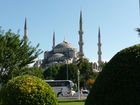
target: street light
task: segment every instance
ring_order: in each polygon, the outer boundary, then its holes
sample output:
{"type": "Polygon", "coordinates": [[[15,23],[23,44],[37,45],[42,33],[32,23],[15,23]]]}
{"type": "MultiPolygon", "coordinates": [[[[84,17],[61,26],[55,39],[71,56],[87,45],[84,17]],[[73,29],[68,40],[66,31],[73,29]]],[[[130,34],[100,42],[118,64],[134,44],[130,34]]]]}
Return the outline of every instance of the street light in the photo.
{"type": "Polygon", "coordinates": [[[67,69],[67,81],[68,79],[68,60],[66,60],[67,64],[66,63],[67,69]]]}
{"type": "Polygon", "coordinates": [[[80,99],[80,82],[79,78],[80,72],[81,71],[77,70],[77,74],[78,86],[78,99],[80,99]]]}

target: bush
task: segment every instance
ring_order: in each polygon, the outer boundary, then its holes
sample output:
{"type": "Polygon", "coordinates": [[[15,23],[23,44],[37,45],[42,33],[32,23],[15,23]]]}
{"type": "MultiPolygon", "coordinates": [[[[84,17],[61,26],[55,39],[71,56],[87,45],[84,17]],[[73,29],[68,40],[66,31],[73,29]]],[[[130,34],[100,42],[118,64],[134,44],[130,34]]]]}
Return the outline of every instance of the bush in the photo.
{"type": "Polygon", "coordinates": [[[3,105],[58,105],[58,103],[54,92],[52,88],[46,83],[42,80],[37,77],[33,76],[25,75],[21,76],[19,76],[14,78],[11,80],[5,85],[4,86],[1,91],[1,97],[3,105]]]}
{"type": "Polygon", "coordinates": [[[123,50],[117,53],[109,62],[104,68],[102,72],[99,75],[90,92],[90,93],[87,98],[85,105],[140,105],[140,45],[137,45],[130,47],[123,50]]]}

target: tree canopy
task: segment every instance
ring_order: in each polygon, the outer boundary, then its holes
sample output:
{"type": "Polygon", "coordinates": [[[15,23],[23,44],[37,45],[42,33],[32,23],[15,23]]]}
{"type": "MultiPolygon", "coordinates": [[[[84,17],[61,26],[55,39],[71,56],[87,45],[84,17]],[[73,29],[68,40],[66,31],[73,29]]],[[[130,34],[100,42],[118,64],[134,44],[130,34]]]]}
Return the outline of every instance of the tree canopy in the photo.
{"type": "Polygon", "coordinates": [[[59,65],[54,65],[50,66],[43,72],[44,76],[44,78],[48,80],[52,80],[56,79],[56,77],[58,73],[58,71],[61,66],[62,65],[57,64],[59,65]]]}
{"type": "Polygon", "coordinates": [[[80,73],[80,87],[83,88],[87,89],[91,88],[91,83],[93,83],[93,82],[97,76],[98,74],[93,72],[92,70],[92,66],[91,66],[92,64],[86,59],[79,59],[78,64],[62,64],[49,66],[44,72],[44,75],[45,79],[49,79],[66,80],[67,78],[67,71],[68,73],[68,79],[74,81],[72,82],[77,83],[78,76],[79,75],[77,74],[79,69],[80,73]]]}
{"type": "Polygon", "coordinates": [[[79,63],[77,65],[79,69],[80,73],[80,86],[86,89],[88,88],[87,81],[90,79],[95,79],[95,78],[97,74],[92,71],[92,65],[91,67],[92,64],[86,59],[79,59],[79,63]]]}
{"type": "Polygon", "coordinates": [[[90,93],[87,98],[85,105],[140,105],[140,99],[139,95],[140,89],[140,50],[140,43],[139,45],[135,45],[128,48],[124,49],[119,52],[108,62],[99,75],[91,89],[90,93]]]}
{"type": "Polygon", "coordinates": [[[78,67],[76,65],[72,64],[65,64],[61,66],[56,77],[56,79],[61,79],[66,80],[67,78],[67,72],[68,74],[68,79],[71,80],[75,83],[77,83],[77,73],[78,67]]]}
{"type": "Polygon", "coordinates": [[[10,30],[6,32],[2,32],[4,31],[0,30],[0,82],[1,82],[5,83],[6,82],[13,77],[20,75],[22,72],[22,70],[30,64],[34,62],[34,61],[38,56],[41,52],[41,50],[37,48],[40,46],[38,45],[35,47],[31,46],[30,43],[31,42],[24,43],[24,40],[20,39],[20,37],[19,35],[12,32],[10,31],[12,30],[10,30]]]}
{"type": "Polygon", "coordinates": [[[22,74],[20,75],[31,75],[44,79],[44,75],[43,74],[44,70],[42,68],[34,67],[26,67],[22,70],[22,74]]]}
{"type": "Polygon", "coordinates": [[[138,33],[139,36],[140,34],[140,28],[137,28],[136,30],[138,33]]]}

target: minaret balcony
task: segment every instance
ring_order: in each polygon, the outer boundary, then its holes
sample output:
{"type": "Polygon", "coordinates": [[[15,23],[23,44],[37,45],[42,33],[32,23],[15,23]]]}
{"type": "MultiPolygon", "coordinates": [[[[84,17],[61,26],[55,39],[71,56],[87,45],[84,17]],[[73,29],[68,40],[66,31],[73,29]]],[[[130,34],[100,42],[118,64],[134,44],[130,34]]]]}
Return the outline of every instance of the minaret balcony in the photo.
{"type": "Polygon", "coordinates": [[[81,29],[79,32],[79,35],[82,35],[83,33],[83,31],[81,29]]]}

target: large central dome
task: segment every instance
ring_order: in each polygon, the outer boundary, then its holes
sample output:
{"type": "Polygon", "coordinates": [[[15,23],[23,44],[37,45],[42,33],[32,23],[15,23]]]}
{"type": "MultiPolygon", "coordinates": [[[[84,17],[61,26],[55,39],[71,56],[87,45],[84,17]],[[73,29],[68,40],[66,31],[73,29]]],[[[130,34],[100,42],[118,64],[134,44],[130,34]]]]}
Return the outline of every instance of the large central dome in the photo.
{"type": "Polygon", "coordinates": [[[65,41],[63,41],[63,42],[55,46],[57,47],[54,47],[58,49],[59,48],[72,48],[73,50],[74,47],[72,45],[65,41]]]}

